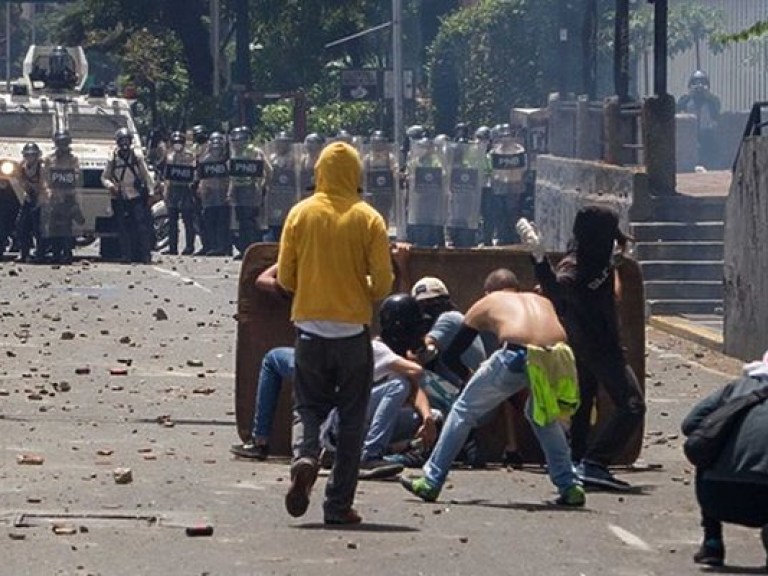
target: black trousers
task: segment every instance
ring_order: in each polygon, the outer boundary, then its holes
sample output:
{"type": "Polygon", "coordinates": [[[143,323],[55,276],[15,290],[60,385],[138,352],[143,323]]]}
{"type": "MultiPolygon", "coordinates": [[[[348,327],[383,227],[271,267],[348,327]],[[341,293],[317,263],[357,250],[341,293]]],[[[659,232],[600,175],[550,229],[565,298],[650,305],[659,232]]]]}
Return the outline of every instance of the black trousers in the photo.
{"type": "Polygon", "coordinates": [[[23,259],[28,257],[34,241],[36,249],[39,253],[41,248],[40,235],[40,224],[41,218],[40,207],[36,204],[25,201],[22,205],[19,215],[17,225],[17,241],[19,245],[20,255],[23,259]]]}
{"type": "Polygon", "coordinates": [[[194,249],[195,236],[194,211],[192,207],[183,210],[175,207],[168,207],[167,210],[169,226],[169,250],[173,252],[178,252],[179,222],[180,216],[183,223],[185,232],[185,242],[187,250],[190,251],[194,249]]]}
{"type": "Polygon", "coordinates": [[[623,452],[632,436],[641,424],[645,413],[645,405],[640,387],[634,372],[626,363],[623,353],[618,346],[599,349],[591,347],[579,347],[573,342],[576,360],[582,404],[572,419],[571,430],[572,458],[577,461],[583,458],[604,465],[609,465],[623,452]],[[614,406],[614,410],[611,415],[602,419],[598,428],[592,432],[590,419],[599,387],[606,392],[614,406]]]}
{"type": "Polygon", "coordinates": [[[145,199],[141,196],[130,200],[121,199],[113,200],[113,209],[117,222],[122,261],[128,262],[151,263],[152,233],[150,218],[145,199]]]}
{"type": "Polygon", "coordinates": [[[366,421],[367,408],[373,377],[373,361],[370,337],[367,330],[359,335],[347,338],[331,339],[324,338],[299,331],[296,342],[293,425],[293,456],[295,460],[304,457],[317,459],[320,451],[320,426],[334,407],[338,409],[339,429],[335,462],[326,486],[326,500],[324,505],[325,515],[338,515],[346,513],[352,506],[356,489],[366,421]]]}
{"type": "Polygon", "coordinates": [[[203,208],[203,224],[205,232],[203,236],[207,238],[206,246],[207,248],[206,253],[212,255],[226,255],[231,253],[230,216],[230,205],[220,205],[218,206],[207,206],[203,208]]]}
{"type": "Polygon", "coordinates": [[[729,523],[756,528],[768,525],[768,484],[762,484],[708,480],[703,478],[701,473],[697,471],[695,484],[696,496],[701,510],[702,518],[701,524],[705,532],[705,538],[722,538],[722,522],[729,523]]]}
{"type": "Polygon", "coordinates": [[[244,253],[250,245],[257,241],[257,229],[258,207],[244,206],[236,206],[234,208],[236,217],[238,224],[238,240],[237,247],[240,252],[244,253]]]}

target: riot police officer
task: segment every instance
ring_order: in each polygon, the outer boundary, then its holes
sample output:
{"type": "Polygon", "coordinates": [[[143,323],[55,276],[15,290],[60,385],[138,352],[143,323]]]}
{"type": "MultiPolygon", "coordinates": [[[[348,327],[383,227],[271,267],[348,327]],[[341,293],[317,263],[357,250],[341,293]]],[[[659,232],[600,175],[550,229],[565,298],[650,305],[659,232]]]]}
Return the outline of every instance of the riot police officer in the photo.
{"type": "Polygon", "coordinates": [[[376,130],[371,135],[368,150],[363,159],[364,181],[364,191],[363,198],[377,210],[384,218],[387,225],[395,219],[393,212],[396,194],[396,181],[397,166],[394,154],[391,151],[391,147],[383,132],[376,130]]]}
{"type": "Polygon", "coordinates": [[[43,230],[48,239],[52,253],[52,262],[60,264],[72,263],[74,240],[72,221],[83,224],[84,220],[77,196],[77,189],[82,186],[82,175],[78,159],[71,151],[72,138],[67,131],[57,131],[54,135],[55,151],[44,158],[42,169],[44,219],[43,230]]]}
{"type": "Polygon", "coordinates": [[[288,213],[298,200],[297,171],[297,163],[291,136],[285,132],[280,132],[276,137],[273,144],[274,150],[269,159],[272,169],[272,176],[267,188],[266,201],[266,222],[269,230],[265,238],[268,241],[276,242],[280,240],[283,224],[288,213]]]}
{"type": "Polygon", "coordinates": [[[204,254],[208,256],[223,256],[231,254],[230,224],[230,207],[227,200],[230,179],[229,175],[227,141],[225,135],[219,132],[212,132],[205,150],[199,160],[196,173],[197,184],[197,192],[202,208],[203,242],[204,254]]]}
{"type": "Polygon", "coordinates": [[[474,136],[475,143],[483,151],[484,159],[481,188],[481,241],[484,246],[492,246],[493,236],[493,216],[492,212],[494,208],[493,199],[493,192],[491,184],[492,180],[492,172],[490,160],[490,152],[492,147],[491,130],[488,126],[483,125],[476,130],[474,136]]]}
{"type": "Polygon", "coordinates": [[[517,141],[515,132],[509,124],[502,124],[496,129],[497,135],[490,154],[492,174],[492,202],[491,219],[489,223],[491,230],[485,234],[496,232],[497,241],[499,245],[513,244],[517,236],[513,224],[521,217],[522,203],[525,186],[524,178],[526,165],[525,148],[517,141]]]}
{"type": "Polygon", "coordinates": [[[136,153],[133,147],[133,136],[128,128],[119,128],[115,134],[116,147],[101,176],[102,183],[112,194],[113,209],[117,224],[122,262],[150,263],[153,233],[148,202],[150,188],[152,181],[144,158],[136,153]]]}
{"type": "MultiPolygon", "coordinates": [[[[209,133],[207,129],[204,125],[199,124],[192,127],[192,152],[195,158],[196,166],[199,164],[201,158],[207,147],[209,139],[209,133]]],[[[196,193],[193,196],[195,227],[200,236],[202,244],[202,249],[195,255],[204,255],[208,249],[208,241],[206,237],[206,231],[203,223],[202,210],[199,195],[196,193]]],[[[192,187],[195,191],[199,182],[196,180],[192,187]]]]}
{"type": "Polygon", "coordinates": [[[42,257],[45,251],[42,247],[40,232],[40,197],[42,185],[42,171],[41,150],[35,142],[28,142],[22,149],[23,160],[20,166],[20,181],[24,191],[24,197],[17,225],[17,237],[20,253],[18,262],[30,262],[30,251],[34,240],[35,250],[34,261],[42,257]]]}
{"type": "Polygon", "coordinates": [[[408,165],[408,193],[407,235],[409,242],[417,246],[438,247],[444,244],[445,195],[444,190],[444,164],[435,142],[431,138],[426,137],[412,143],[408,165]]]}
{"type": "Polygon", "coordinates": [[[183,256],[193,254],[195,241],[194,204],[192,188],[195,172],[195,159],[194,154],[186,149],[186,136],[181,132],[175,131],[170,136],[171,150],[167,155],[164,164],[164,182],[163,191],[169,223],[169,245],[166,254],[174,255],[178,253],[179,217],[181,217],[184,226],[185,236],[185,247],[182,252],[183,256]]]}
{"type": "Polygon", "coordinates": [[[303,151],[300,162],[300,198],[305,198],[313,193],[315,185],[314,167],[323,149],[324,143],[323,137],[316,133],[311,133],[305,137],[303,145],[303,151]]]}
{"type": "Polygon", "coordinates": [[[456,142],[448,143],[449,156],[448,179],[447,212],[446,224],[448,235],[453,246],[459,248],[468,248],[476,245],[478,233],[480,217],[482,178],[485,166],[485,150],[482,144],[470,143],[468,139],[468,130],[465,125],[459,124],[456,131],[456,142]]]}
{"type": "Polygon", "coordinates": [[[233,129],[230,133],[230,158],[229,162],[230,174],[230,182],[228,195],[230,203],[234,210],[238,228],[237,247],[240,253],[234,258],[241,259],[246,249],[253,243],[257,241],[259,211],[262,207],[263,196],[262,192],[265,181],[271,173],[271,168],[263,151],[251,143],[252,133],[248,127],[242,126],[233,129]]]}
{"type": "Polygon", "coordinates": [[[716,168],[721,166],[718,126],[721,106],[720,99],[710,91],[710,78],[704,71],[697,70],[691,76],[688,82],[688,92],[679,99],[677,106],[677,111],[691,114],[696,117],[698,154],[697,159],[700,164],[710,168],[716,168]]]}

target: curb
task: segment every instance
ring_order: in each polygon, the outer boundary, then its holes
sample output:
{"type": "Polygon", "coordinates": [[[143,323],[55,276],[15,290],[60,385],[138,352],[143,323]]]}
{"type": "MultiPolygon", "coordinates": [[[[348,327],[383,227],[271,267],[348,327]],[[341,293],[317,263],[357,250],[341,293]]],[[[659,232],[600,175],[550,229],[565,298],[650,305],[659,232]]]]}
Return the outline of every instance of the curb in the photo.
{"type": "Polygon", "coordinates": [[[685,319],[675,316],[651,316],[648,320],[648,324],[653,327],[671,334],[691,341],[717,352],[723,353],[723,338],[721,334],[712,329],[703,327],[685,319]]]}

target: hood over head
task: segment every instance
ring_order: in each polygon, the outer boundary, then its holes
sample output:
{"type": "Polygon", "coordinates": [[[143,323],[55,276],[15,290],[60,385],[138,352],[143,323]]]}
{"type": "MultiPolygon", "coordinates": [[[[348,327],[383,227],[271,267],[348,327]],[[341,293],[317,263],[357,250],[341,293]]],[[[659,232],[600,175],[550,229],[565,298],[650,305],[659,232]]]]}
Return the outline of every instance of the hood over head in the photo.
{"type": "Polygon", "coordinates": [[[603,206],[586,206],[579,210],[574,221],[573,232],[573,238],[571,249],[575,249],[581,277],[583,281],[589,282],[602,273],[606,267],[610,266],[615,241],[624,246],[629,238],[619,229],[619,217],[617,212],[611,208],[603,206]]]}
{"type": "Polygon", "coordinates": [[[323,193],[331,196],[358,199],[361,179],[362,164],[358,153],[355,148],[346,143],[337,141],[330,144],[324,148],[315,166],[316,193],[323,193]]]}

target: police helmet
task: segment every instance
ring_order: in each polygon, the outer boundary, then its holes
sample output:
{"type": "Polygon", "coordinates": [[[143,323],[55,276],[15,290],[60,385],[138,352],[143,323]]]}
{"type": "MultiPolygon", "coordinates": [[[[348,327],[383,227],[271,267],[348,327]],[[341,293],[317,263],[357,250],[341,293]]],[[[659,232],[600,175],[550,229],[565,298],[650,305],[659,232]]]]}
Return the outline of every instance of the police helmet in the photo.
{"type": "Polygon", "coordinates": [[[421,139],[426,137],[426,131],[424,127],[420,125],[412,125],[406,130],[406,134],[410,139],[415,140],[421,139]]]}
{"type": "Polygon", "coordinates": [[[322,144],[324,141],[323,137],[316,133],[310,133],[305,137],[304,142],[306,144],[322,144]]]}
{"type": "Polygon", "coordinates": [[[216,132],[211,133],[209,141],[210,143],[210,147],[218,149],[224,147],[226,143],[226,138],[224,134],[220,132],[216,131],[216,132]]]}
{"type": "Polygon", "coordinates": [[[209,137],[208,135],[208,131],[205,126],[201,125],[195,125],[192,129],[192,134],[193,142],[197,144],[202,144],[208,141],[209,137]]]}
{"type": "Polygon", "coordinates": [[[437,147],[441,148],[445,146],[450,140],[449,136],[445,134],[438,134],[434,139],[434,145],[437,147]]]}
{"type": "Polygon", "coordinates": [[[348,144],[352,144],[353,138],[351,134],[345,129],[340,129],[335,138],[336,141],[344,142],[348,144]]]}
{"type": "Polygon", "coordinates": [[[457,142],[461,142],[465,143],[469,141],[469,125],[463,122],[461,122],[456,124],[454,131],[454,137],[457,142]]]}
{"type": "Polygon", "coordinates": [[[55,147],[58,149],[67,149],[71,146],[72,140],[70,133],[68,131],[60,130],[55,132],[53,139],[55,147]]]}
{"type": "Polygon", "coordinates": [[[175,131],[170,135],[170,140],[171,144],[179,144],[186,145],[186,137],[184,133],[180,131],[175,131]]]}
{"type": "Polygon", "coordinates": [[[710,81],[709,77],[707,73],[701,70],[696,70],[689,79],[688,86],[689,88],[694,87],[701,87],[710,88],[710,81]]]}
{"type": "Polygon", "coordinates": [[[246,142],[250,141],[252,137],[252,133],[250,129],[246,126],[240,126],[233,128],[230,132],[229,137],[231,142],[246,142]]]}
{"type": "Polygon", "coordinates": [[[131,133],[129,129],[124,126],[116,131],[114,137],[116,142],[121,148],[126,147],[130,147],[132,139],[131,133]]]}
{"type": "Polygon", "coordinates": [[[514,132],[510,124],[505,123],[498,126],[497,133],[497,138],[508,138],[513,136],[514,132]]]}
{"type": "Polygon", "coordinates": [[[22,150],[22,155],[25,156],[32,156],[30,155],[38,156],[41,154],[41,150],[37,144],[33,142],[28,142],[30,143],[25,144],[22,150]]]}
{"type": "Polygon", "coordinates": [[[491,131],[489,127],[483,125],[476,130],[474,135],[476,140],[481,141],[487,141],[491,139],[491,131]]]}
{"type": "Polygon", "coordinates": [[[387,142],[387,140],[386,136],[383,131],[379,130],[373,131],[370,137],[370,141],[373,143],[378,143],[387,142]]]}

